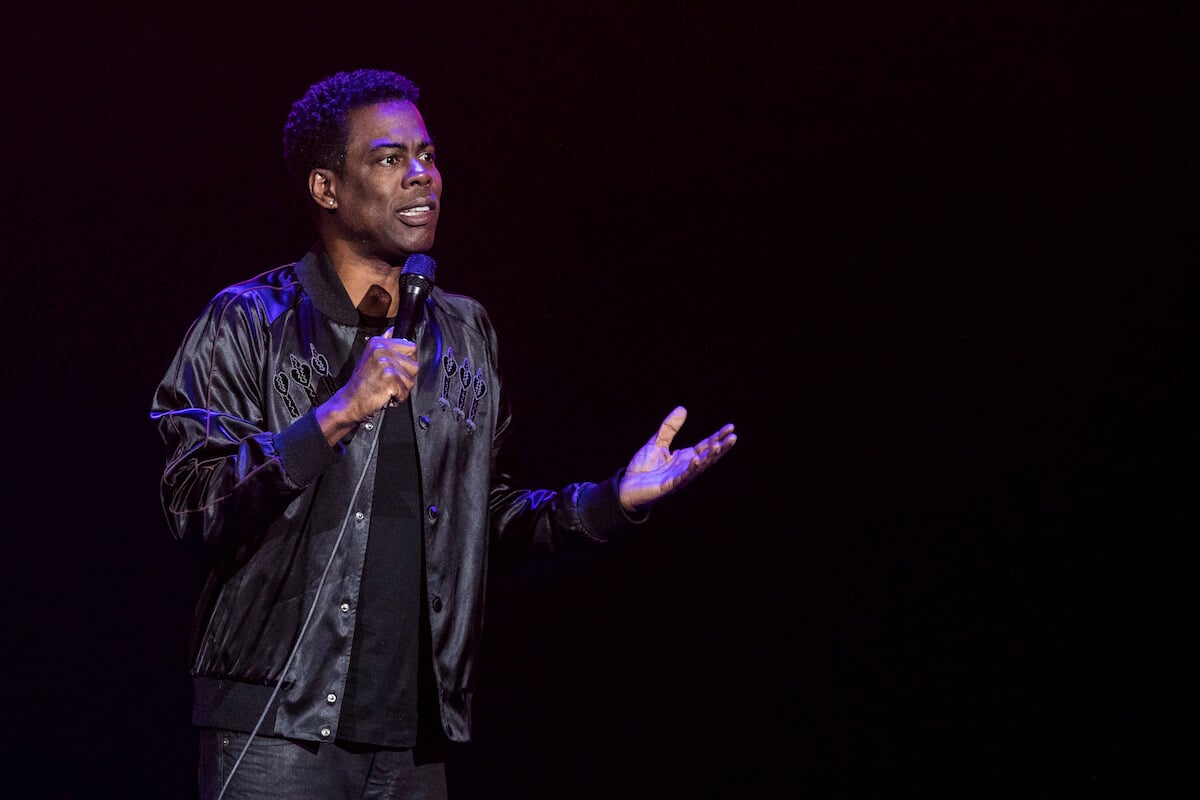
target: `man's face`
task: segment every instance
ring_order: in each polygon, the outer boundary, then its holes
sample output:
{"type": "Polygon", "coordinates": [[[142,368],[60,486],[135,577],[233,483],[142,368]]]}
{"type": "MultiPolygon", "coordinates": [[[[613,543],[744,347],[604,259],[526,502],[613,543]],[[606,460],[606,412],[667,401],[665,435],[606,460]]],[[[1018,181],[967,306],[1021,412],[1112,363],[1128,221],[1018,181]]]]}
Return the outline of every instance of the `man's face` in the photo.
{"type": "Polygon", "coordinates": [[[356,109],[349,114],[349,137],[343,178],[339,182],[335,223],[338,233],[364,257],[381,259],[391,264],[400,263],[408,254],[427,251],[434,242],[443,182],[435,163],[434,147],[417,108],[408,101],[390,101],[356,109]]]}

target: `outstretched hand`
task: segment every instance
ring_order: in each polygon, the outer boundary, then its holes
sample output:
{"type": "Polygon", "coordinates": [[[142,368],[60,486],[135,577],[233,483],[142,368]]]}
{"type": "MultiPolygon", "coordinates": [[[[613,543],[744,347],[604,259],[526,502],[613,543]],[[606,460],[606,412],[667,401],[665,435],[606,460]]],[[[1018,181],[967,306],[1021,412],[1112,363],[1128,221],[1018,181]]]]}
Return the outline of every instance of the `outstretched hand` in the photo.
{"type": "Polygon", "coordinates": [[[629,463],[620,483],[619,498],[624,509],[631,512],[645,509],[657,500],[670,494],[687,485],[733,447],[737,440],[733,424],[726,424],[721,429],[692,446],[672,451],[670,446],[686,419],[687,410],[677,406],[664,420],[655,434],[638,450],[629,463]]]}

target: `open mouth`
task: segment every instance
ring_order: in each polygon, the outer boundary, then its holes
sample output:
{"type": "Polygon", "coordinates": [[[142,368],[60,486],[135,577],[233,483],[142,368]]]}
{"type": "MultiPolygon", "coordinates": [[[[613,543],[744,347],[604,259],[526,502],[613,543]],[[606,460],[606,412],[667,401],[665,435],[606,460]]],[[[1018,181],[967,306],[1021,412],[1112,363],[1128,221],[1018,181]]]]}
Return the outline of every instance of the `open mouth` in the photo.
{"type": "Polygon", "coordinates": [[[397,213],[406,224],[421,225],[426,224],[433,221],[436,215],[436,206],[431,204],[424,204],[412,206],[401,210],[397,213]]]}

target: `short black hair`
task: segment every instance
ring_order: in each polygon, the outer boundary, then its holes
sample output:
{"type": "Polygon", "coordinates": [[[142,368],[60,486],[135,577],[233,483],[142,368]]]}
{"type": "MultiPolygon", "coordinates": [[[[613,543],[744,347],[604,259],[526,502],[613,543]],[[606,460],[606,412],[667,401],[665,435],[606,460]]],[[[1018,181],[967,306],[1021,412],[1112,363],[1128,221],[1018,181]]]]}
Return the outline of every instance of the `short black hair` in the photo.
{"type": "Polygon", "coordinates": [[[308,176],[315,167],[329,169],[342,176],[349,135],[348,114],[356,108],[397,99],[416,103],[419,88],[404,75],[389,70],[359,69],[334,74],[310,86],[302,97],[292,105],[283,130],[283,147],[285,164],[291,177],[302,191],[307,192],[308,176]]]}

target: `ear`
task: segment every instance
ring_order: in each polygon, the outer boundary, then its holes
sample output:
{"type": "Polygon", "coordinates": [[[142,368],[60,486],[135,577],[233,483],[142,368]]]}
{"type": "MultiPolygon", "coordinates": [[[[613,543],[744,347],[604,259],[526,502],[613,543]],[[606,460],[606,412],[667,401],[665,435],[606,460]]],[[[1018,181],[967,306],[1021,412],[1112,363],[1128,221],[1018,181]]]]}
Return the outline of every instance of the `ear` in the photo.
{"type": "Polygon", "coordinates": [[[337,207],[336,177],[328,170],[322,169],[315,169],[310,172],[308,183],[310,196],[319,207],[328,212],[334,212],[337,207]]]}

